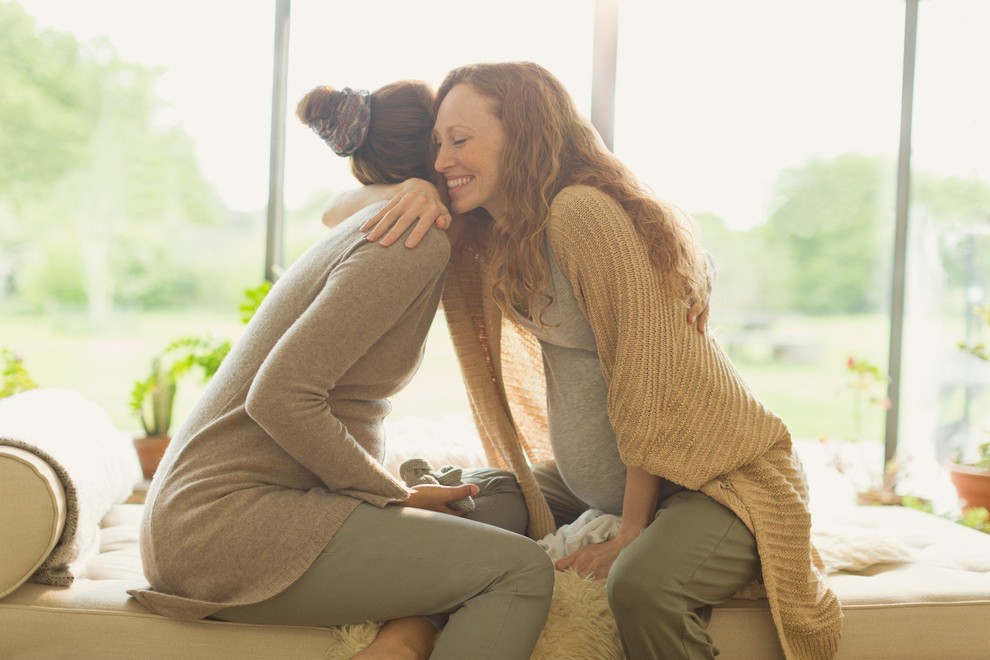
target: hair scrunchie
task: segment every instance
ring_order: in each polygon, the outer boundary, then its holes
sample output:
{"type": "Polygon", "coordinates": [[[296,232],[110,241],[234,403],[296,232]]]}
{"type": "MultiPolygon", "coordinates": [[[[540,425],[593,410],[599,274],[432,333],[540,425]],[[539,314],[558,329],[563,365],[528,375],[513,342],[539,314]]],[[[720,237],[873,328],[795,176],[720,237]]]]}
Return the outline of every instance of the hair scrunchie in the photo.
{"type": "Polygon", "coordinates": [[[330,117],[317,119],[311,127],[337,155],[346,157],[352,155],[365,141],[370,126],[370,93],[364,90],[355,90],[345,87],[333,93],[341,97],[330,117]]]}

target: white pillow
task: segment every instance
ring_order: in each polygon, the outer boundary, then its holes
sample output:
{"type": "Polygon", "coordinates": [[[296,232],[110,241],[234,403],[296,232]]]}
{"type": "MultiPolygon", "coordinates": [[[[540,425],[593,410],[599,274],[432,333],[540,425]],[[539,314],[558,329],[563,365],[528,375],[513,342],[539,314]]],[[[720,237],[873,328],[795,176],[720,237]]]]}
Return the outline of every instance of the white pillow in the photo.
{"type": "MultiPolygon", "coordinates": [[[[126,499],[141,478],[140,468],[130,438],[117,429],[105,410],[74,391],[52,388],[38,388],[0,400],[0,445],[16,448],[33,454],[46,463],[57,476],[65,493],[64,522],[58,541],[34,572],[34,581],[57,586],[68,586],[98,549],[99,523],[113,505],[126,499]]],[[[50,523],[49,514],[37,513],[47,505],[50,509],[51,489],[39,488],[0,501],[4,519],[21,520],[38,515],[50,523]]]]}
{"type": "Polygon", "coordinates": [[[844,525],[827,521],[816,520],[813,525],[811,539],[823,562],[827,572],[844,571],[857,572],[874,565],[885,563],[902,563],[914,560],[914,552],[910,547],[889,533],[881,529],[844,525]]]}
{"type": "Polygon", "coordinates": [[[53,469],[37,455],[20,448],[0,445],[0,598],[14,591],[38,569],[54,548],[63,530],[66,517],[66,498],[61,484],[53,469]]]}

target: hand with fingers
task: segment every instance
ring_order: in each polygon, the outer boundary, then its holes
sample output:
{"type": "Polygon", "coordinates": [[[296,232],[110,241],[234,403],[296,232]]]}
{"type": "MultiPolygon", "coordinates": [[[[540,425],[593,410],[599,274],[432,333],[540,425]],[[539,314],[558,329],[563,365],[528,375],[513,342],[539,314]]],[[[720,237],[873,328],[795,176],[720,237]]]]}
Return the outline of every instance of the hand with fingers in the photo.
{"type": "Polygon", "coordinates": [[[451,506],[453,502],[477,495],[480,488],[474,484],[466,484],[459,486],[449,486],[425,484],[412,487],[410,496],[404,501],[396,503],[403,506],[427,510],[459,516],[464,515],[465,511],[456,509],[451,506]]]}
{"type": "Polygon", "coordinates": [[[687,316],[687,321],[689,325],[693,325],[700,334],[704,335],[706,331],[710,310],[709,304],[710,296],[696,302],[688,309],[687,316]]]}
{"type": "Polygon", "coordinates": [[[710,300],[712,289],[712,282],[716,275],[716,265],[713,256],[706,251],[702,252],[708,266],[708,284],[705,296],[699,300],[695,301],[689,308],[687,314],[687,321],[689,325],[694,325],[700,334],[704,335],[706,331],[710,312],[710,300]]]}
{"type": "Polygon", "coordinates": [[[410,179],[399,184],[399,190],[381,210],[362,225],[361,230],[368,233],[367,239],[386,247],[394,243],[412,224],[416,225],[405,242],[405,247],[416,247],[431,226],[435,225],[441,229],[449,229],[452,217],[435,186],[431,183],[422,179],[410,179]]]}
{"type": "Polygon", "coordinates": [[[606,579],[613,564],[626,544],[620,538],[614,538],[603,542],[586,545],[581,547],[573,553],[553,563],[557,570],[563,571],[569,569],[573,569],[581,576],[602,580],[606,579]]]}

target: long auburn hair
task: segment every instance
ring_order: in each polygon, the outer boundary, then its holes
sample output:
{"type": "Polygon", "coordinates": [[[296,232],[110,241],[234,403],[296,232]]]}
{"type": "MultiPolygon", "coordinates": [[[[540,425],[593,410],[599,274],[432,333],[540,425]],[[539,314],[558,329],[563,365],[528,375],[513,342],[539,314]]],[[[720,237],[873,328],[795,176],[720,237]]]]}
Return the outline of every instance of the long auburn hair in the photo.
{"type": "MultiPolygon", "coordinates": [[[[434,122],[433,107],[434,95],[431,86],[421,81],[405,80],[386,85],[370,93],[371,115],[366,138],[350,157],[352,173],[362,184],[385,183],[397,183],[413,177],[431,180],[435,175],[432,165],[432,142],[430,138],[434,122]]],[[[336,120],[340,105],[340,92],[329,86],[321,86],[313,89],[300,100],[296,112],[298,118],[308,126],[321,119],[336,120]]]]}
{"type": "Polygon", "coordinates": [[[492,101],[492,110],[502,123],[507,137],[502,159],[498,192],[505,203],[506,215],[489,223],[488,257],[495,274],[493,293],[496,301],[507,314],[511,305],[540,319],[550,300],[545,294],[548,282],[547,266],[542,248],[549,219],[551,201],[564,187],[577,184],[592,186],[614,198],[631,218],[634,226],[646,244],[654,266],[669,279],[673,292],[682,294],[685,304],[692,304],[707,294],[707,272],[695,239],[691,219],[658,199],[607,149],[591,123],[580,115],[562,83],[544,68],[532,62],[507,62],[466,65],[449,72],[436,95],[435,110],[454,86],[464,83],[492,101]]]}

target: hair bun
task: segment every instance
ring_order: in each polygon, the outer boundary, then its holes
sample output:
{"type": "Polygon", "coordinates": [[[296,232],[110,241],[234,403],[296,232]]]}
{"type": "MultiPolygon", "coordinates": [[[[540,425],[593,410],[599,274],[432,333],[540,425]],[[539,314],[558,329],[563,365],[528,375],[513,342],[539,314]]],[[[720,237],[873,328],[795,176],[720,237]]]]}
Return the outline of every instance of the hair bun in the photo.
{"type": "Polygon", "coordinates": [[[370,124],[370,93],[365,90],[353,90],[347,87],[337,90],[325,87],[313,90],[301,101],[297,114],[337,155],[346,157],[351,155],[365,142],[370,124]],[[313,98],[319,92],[319,98],[313,98]]]}

